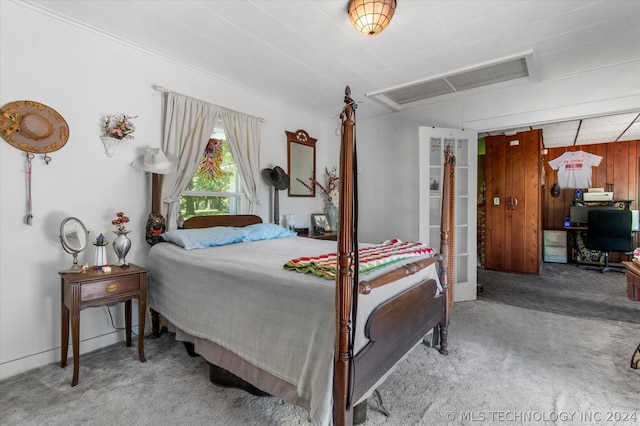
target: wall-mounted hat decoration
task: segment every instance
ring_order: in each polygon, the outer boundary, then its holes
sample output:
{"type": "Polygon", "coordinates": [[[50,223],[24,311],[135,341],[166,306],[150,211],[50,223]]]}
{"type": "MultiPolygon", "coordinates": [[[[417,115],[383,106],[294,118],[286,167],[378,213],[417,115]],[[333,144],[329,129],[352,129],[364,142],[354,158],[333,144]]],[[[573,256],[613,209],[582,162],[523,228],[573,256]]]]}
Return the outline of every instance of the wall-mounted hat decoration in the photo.
{"type": "Polygon", "coordinates": [[[34,101],[23,100],[11,102],[3,106],[0,110],[0,135],[12,146],[29,153],[44,153],[46,162],[50,161],[46,155],[63,147],[67,142],[69,135],[69,128],[63,117],[51,107],[34,101]]]}
{"type": "Polygon", "coordinates": [[[274,187],[274,223],[279,225],[279,191],[283,190],[288,188],[290,184],[290,178],[280,166],[276,166],[272,169],[268,168],[262,170],[263,175],[274,187]]]}
{"type": "Polygon", "coordinates": [[[137,169],[142,171],[159,174],[168,174],[174,172],[178,164],[179,160],[177,156],[172,154],[166,154],[159,148],[149,148],[132,162],[132,166],[137,169]]]}
{"type": "Polygon", "coordinates": [[[65,145],[69,137],[69,128],[63,117],[51,107],[34,101],[23,100],[9,103],[0,108],[0,136],[13,146],[27,153],[27,174],[28,210],[24,220],[26,224],[31,225],[32,220],[31,181],[31,161],[35,154],[43,154],[47,166],[51,160],[49,153],[59,150],[65,145]]]}
{"type": "Polygon", "coordinates": [[[282,168],[277,166],[272,169],[265,169],[266,172],[272,185],[279,190],[283,190],[288,188],[290,184],[290,178],[282,168]]]}

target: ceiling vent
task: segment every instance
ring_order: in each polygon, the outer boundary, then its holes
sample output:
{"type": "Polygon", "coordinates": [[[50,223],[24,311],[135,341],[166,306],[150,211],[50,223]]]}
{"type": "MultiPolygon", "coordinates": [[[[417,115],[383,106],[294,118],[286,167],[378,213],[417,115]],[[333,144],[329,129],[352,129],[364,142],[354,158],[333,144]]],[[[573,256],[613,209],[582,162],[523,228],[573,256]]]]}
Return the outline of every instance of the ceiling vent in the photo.
{"type": "Polygon", "coordinates": [[[459,71],[427,80],[418,81],[372,93],[366,94],[397,111],[401,111],[405,105],[437,97],[508,82],[527,80],[531,81],[535,76],[532,70],[532,54],[528,53],[506,59],[459,71]]]}

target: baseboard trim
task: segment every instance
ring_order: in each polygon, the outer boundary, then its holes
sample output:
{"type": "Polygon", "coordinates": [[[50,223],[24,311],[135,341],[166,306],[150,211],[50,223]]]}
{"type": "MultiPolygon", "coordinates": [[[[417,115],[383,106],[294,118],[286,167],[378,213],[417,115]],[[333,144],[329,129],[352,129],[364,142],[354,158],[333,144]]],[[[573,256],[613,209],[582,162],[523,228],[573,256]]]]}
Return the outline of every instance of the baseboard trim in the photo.
{"type": "MultiPolygon", "coordinates": [[[[27,356],[0,364],[0,381],[1,381],[24,372],[50,364],[59,363],[61,358],[61,352],[60,345],[49,350],[27,356]]],[[[105,334],[85,339],[80,341],[80,353],[81,355],[98,350],[117,343],[125,341],[125,335],[124,330],[114,330],[105,334]]],[[[72,360],[73,350],[70,343],[68,353],[68,360],[72,360]]],[[[138,325],[132,326],[133,333],[138,333],[138,325]]],[[[67,368],[70,366],[68,361],[67,368]]],[[[71,369],[73,367],[71,362],[71,369]]]]}

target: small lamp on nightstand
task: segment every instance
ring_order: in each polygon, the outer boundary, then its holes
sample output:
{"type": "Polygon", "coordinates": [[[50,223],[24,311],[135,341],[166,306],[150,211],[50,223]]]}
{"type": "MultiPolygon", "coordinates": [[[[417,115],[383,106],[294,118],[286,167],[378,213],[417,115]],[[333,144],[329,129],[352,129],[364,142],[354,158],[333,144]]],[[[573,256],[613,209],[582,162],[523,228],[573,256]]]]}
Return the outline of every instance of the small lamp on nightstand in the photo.
{"type": "Polygon", "coordinates": [[[106,253],[106,246],[108,242],[102,233],[96,239],[96,241],[92,244],[97,247],[95,251],[93,269],[101,269],[108,264],[106,253]]]}

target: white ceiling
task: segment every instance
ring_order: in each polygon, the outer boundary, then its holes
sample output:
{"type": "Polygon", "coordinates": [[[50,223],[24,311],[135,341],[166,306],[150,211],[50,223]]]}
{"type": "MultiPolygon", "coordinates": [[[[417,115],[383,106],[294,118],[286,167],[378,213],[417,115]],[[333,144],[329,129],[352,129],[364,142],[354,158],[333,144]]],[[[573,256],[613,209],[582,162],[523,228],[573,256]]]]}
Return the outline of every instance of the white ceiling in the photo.
{"type": "MultiPolygon", "coordinates": [[[[284,103],[328,118],[336,116],[345,86],[350,85],[353,99],[362,100],[357,112],[362,119],[398,110],[398,105],[391,105],[379,93],[413,83],[422,82],[527,54],[531,59],[530,78],[545,79],[558,78],[640,59],[640,1],[601,1],[557,0],[435,1],[397,0],[397,9],[389,27],[378,36],[366,37],[355,31],[346,15],[348,0],[242,0],[224,1],[198,0],[184,1],[127,0],[93,1],[25,0],[26,4],[137,47],[200,70],[284,103]]],[[[564,131],[579,121],[556,125],[564,131]]],[[[618,126],[630,127],[630,114],[618,126]]],[[[637,120],[631,130],[640,133],[637,120]]],[[[590,126],[583,122],[580,129],[590,126]]]]}
{"type": "Polygon", "coordinates": [[[619,142],[635,140],[640,140],[640,112],[629,113],[598,117],[594,117],[555,123],[548,123],[521,128],[507,129],[480,133],[479,137],[502,134],[509,135],[534,129],[542,129],[544,148],[551,148],[596,144],[606,142],[619,142]]]}

